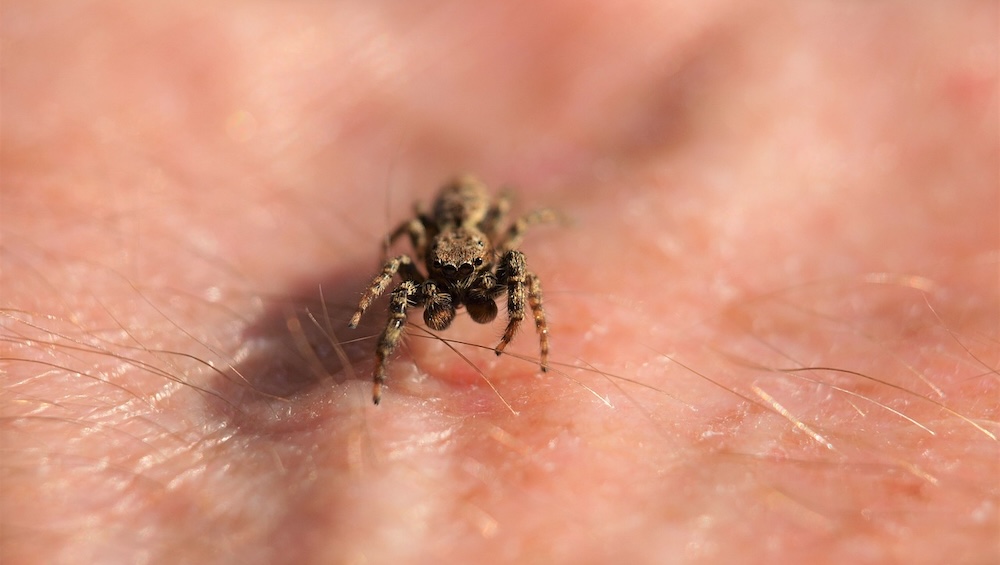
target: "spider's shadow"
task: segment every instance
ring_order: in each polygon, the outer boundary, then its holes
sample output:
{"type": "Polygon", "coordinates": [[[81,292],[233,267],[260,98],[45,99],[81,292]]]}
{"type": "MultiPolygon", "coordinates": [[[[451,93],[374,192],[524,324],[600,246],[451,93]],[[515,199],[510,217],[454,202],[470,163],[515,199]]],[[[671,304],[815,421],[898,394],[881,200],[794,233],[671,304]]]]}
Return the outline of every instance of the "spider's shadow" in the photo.
{"type": "Polygon", "coordinates": [[[347,323],[356,308],[361,292],[367,286],[368,277],[345,269],[320,278],[293,285],[290,291],[279,296],[264,296],[265,310],[241,334],[242,350],[236,362],[220,371],[210,388],[212,395],[208,406],[221,417],[244,425],[255,419],[254,413],[261,409],[268,413],[286,413],[297,404],[306,404],[324,395],[322,390],[353,379],[368,381],[372,357],[372,341],[380,329],[378,316],[369,317],[355,330],[348,329],[347,323]]]}

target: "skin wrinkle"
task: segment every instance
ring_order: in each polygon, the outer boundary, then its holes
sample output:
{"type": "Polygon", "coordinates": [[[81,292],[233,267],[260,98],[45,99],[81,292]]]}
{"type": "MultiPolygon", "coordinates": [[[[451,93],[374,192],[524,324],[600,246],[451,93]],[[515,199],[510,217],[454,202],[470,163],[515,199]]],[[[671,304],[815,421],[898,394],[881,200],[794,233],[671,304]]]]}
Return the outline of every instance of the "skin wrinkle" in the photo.
{"type": "Polygon", "coordinates": [[[995,68],[975,61],[996,60],[996,7],[969,2],[969,14],[930,6],[820,4],[685,10],[669,4],[631,6],[642,25],[609,17],[597,3],[570,20],[562,3],[546,4],[529,27],[516,7],[479,11],[454,3],[425,19],[381,5],[231,5],[217,12],[178,4],[149,11],[102,0],[58,20],[44,4],[6,6],[0,201],[0,379],[0,562],[57,562],[534,562],[988,562],[997,558],[998,293],[997,172],[995,68]],[[369,407],[372,340],[384,322],[382,304],[354,335],[343,329],[378,259],[380,237],[451,174],[470,168],[494,186],[513,185],[520,209],[551,206],[573,222],[526,238],[524,251],[545,283],[554,362],[548,375],[536,375],[537,346],[528,327],[499,359],[491,351],[502,329],[458,319],[443,343],[414,330],[393,366],[383,406],[369,407]],[[396,59],[390,71],[369,67],[367,55],[339,64],[372,36],[396,59]],[[254,117],[255,130],[230,136],[233,112],[254,117]],[[496,392],[458,354],[480,366],[496,392]]]}

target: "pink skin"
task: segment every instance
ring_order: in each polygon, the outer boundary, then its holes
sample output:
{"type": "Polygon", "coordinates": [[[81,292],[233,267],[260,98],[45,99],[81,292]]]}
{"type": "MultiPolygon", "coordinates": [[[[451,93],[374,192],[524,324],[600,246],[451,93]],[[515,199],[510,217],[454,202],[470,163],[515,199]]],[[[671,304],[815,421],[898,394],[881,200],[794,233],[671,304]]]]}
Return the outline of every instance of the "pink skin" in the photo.
{"type": "Polygon", "coordinates": [[[997,4],[992,2],[905,3],[765,2],[649,2],[631,3],[288,3],[68,3],[6,2],[3,20],[2,236],[3,436],[0,562],[13,563],[170,562],[629,562],[996,562],[998,555],[998,263],[997,4]],[[487,374],[494,389],[443,342],[419,338],[417,314],[406,346],[393,361],[381,407],[370,406],[372,342],[386,315],[378,304],[354,333],[344,327],[357,299],[377,267],[380,237],[447,176],[465,170],[517,188],[519,207],[550,206],[567,215],[571,225],[533,230],[522,247],[545,288],[551,327],[553,371],[537,377],[537,341],[528,323],[500,359],[491,354],[503,322],[479,327],[463,314],[442,337],[481,345],[456,347],[487,374]],[[307,306],[322,323],[321,285],[333,331],[345,343],[346,366],[300,312],[307,306]],[[315,341],[320,357],[300,357],[302,337],[315,341]],[[797,367],[841,369],[787,373],[768,369],[797,367]]]}

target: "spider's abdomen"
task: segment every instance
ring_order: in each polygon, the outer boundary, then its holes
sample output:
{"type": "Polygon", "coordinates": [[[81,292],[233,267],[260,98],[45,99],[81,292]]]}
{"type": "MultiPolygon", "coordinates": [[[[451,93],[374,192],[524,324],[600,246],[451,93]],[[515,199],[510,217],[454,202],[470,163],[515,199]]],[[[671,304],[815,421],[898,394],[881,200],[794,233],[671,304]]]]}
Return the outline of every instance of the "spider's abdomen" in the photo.
{"type": "Polygon", "coordinates": [[[483,183],[471,175],[465,175],[457,178],[443,188],[434,203],[433,214],[435,220],[439,227],[450,226],[475,226],[484,219],[488,211],[490,202],[488,191],[483,183]]]}

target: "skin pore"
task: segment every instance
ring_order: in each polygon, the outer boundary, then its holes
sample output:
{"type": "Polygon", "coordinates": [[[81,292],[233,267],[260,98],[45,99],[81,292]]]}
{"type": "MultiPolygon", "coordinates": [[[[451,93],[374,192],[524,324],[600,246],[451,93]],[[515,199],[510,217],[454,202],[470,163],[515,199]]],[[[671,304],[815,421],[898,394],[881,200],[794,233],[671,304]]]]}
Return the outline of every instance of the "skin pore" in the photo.
{"type": "Polygon", "coordinates": [[[294,3],[261,1],[236,3],[10,2],[4,5],[0,209],[0,408],[0,559],[4,564],[151,562],[331,563],[996,562],[1000,524],[998,215],[997,6],[995,2],[746,2],[294,3]],[[521,247],[544,287],[550,326],[552,371],[537,374],[538,340],[528,324],[501,358],[492,354],[504,320],[478,326],[463,314],[435,340],[411,314],[408,341],[391,363],[381,407],[370,402],[374,340],[385,321],[385,304],[374,306],[357,331],[345,328],[360,295],[378,268],[381,237],[450,176],[466,170],[518,194],[515,213],[551,206],[567,217],[566,225],[534,228],[521,247]]]}

